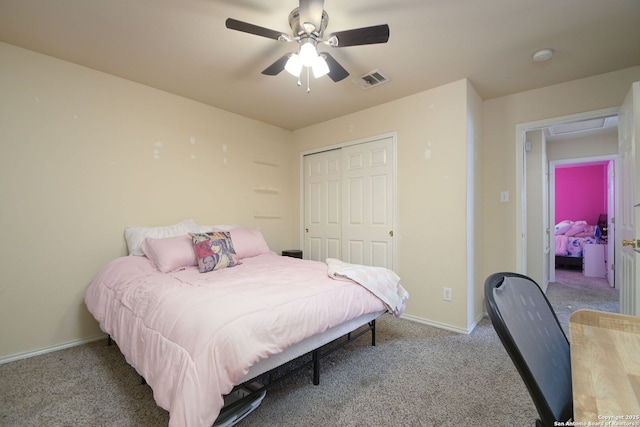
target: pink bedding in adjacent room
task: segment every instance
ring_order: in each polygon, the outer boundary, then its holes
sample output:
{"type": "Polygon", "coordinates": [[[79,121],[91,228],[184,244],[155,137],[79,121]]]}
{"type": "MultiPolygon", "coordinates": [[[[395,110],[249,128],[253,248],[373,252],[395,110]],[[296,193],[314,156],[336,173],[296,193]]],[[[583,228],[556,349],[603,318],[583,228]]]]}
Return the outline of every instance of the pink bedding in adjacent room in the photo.
{"type": "Polygon", "coordinates": [[[565,220],[555,225],[555,255],[559,256],[576,257],[583,258],[584,244],[598,243],[595,234],[595,225],[590,225],[585,221],[577,221],[565,220]]]}
{"type": "Polygon", "coordinates": [[[223,405],[223,395],[230,392],[256,362],[282,351],[291,345],[363,314],[385,310],[383,302],[366,289],[352,282],[333,280],[328,277],[325,263],[278,256],[274,252],[243,259],[241,265],[201,274],[196,266],[168,273],[160,273],[146,257],[127,256],[115,259],[102,268],[87,290],[85,300],[88,309],[99,322],[102,329],[114,339],[127,360],[145,379],[152,388],[157,404],[170,412],[170,426],[211,426],[223,405]]]}
{"type": "Polygon", "coordinates": [[[559,235],[555,237],[555,254],[560,256],[577,257],[583,257],[584,249],[584,244],[593,244],[597,243],[597,239],[593,237],[579,237],[573,236],[559,235]]]}

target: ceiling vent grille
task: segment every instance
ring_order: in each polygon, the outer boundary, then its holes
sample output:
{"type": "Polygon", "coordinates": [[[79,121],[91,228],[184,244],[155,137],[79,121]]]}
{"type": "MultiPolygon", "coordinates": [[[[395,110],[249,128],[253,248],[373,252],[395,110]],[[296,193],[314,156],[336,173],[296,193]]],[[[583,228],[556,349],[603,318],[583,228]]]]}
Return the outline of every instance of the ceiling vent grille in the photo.
{"type": "Polygon", "coordinates": [[[379,70],[376,69],[358,78],[353,80],[356,85],[363,89],[368,89],[390,81],[390,79],[382,74],[379,70]]]}

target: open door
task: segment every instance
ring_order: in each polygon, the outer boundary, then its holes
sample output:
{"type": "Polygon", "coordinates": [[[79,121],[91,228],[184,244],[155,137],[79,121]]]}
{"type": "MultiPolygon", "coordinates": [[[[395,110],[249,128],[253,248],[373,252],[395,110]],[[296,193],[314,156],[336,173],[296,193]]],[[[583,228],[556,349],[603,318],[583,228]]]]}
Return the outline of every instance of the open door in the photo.
{"type": "Polygon", "coordinates": [[[616,207],[615,192],[616,188],[615,169],[615,163],[613,160],[608,162],[607,171],[607,213],[607,242],[607,278],[608,282],[611,287],[615,287],[615,269],[614,265],[615,261],[615,247],[616,243],[615,234],[615,222],[614,220],[616,207]]]}
{"type": "Polygon", "coordinates": [[[636,315],[640,314],[640,293],[638,289],[640,282],[640,272],[636,266],[636,258],[640,249],[637,238],[636,224],[640,224],[640,186],[639,177],[636,171],[640,171],[640,155],[636,154],[637,139],[640,134],[640,82],[635,82],[629,91],[619,113],[619,153],[620,157],[619,168],[620,175],[619,186],[619,210],[615,224],[616,242],[616,285],[620,290],[620,310],[622,314],[636,315]]]}
{"type": "Polygon", "coordinates": [[[547,156],[545,136],[543,130],[535,130],[526,133],[525,157],[525,166],[527,173],[525,187],[527,203],[526,214],[527,224],[526,228],[528,244],[527,257],[527,275],[536,281],[546,293],[550,277],[550,241],[549,210],[548,206],[549,200],[549,177],[548,172],[549,164],[547,156]],[[545,253],[543,257],[538,256],[541,250],[545,253]]]}

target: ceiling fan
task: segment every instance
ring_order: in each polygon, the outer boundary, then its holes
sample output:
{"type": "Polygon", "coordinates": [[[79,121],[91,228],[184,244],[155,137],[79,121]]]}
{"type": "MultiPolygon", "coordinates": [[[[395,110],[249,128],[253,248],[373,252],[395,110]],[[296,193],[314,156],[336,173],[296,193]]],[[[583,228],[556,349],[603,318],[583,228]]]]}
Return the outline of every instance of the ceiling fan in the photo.
{"type": "MultiPolygon", "coordinates": [[[[324,10],[324,0],[299,0],[299,7],[294,9],[289,16],[289,24],[292,31],[292,35],[230,18],[225,21],[227,28],[272,39],[283,42],[297,42],[298,46],[296,52],[287,53],[264,70],[262,74],[274,76],[285,70],[298,78],[298,85],[300,85],[300,73],[306,67],[308,83],[309,69],[313,72],[315,78],[327,75],[336,83],[344,79],[350,74],[327,52],[318,52],[317,45],[324,45],[335,47],[343,47],[382,43],[386,43],[389,38],[389,26],[386,24],[331,33],[325,37],[324,33],[328,23],[328,15],[324,10]]],[[[309,87],[307,83],[307,92],[309,87]]]]}

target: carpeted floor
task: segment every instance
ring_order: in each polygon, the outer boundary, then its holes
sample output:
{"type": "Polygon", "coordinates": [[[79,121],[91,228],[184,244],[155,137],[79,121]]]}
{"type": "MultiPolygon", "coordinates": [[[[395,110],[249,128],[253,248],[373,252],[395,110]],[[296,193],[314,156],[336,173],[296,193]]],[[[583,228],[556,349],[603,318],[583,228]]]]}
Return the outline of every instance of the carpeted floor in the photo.
{"type": "Polygon", "coordinates": [[[547,291],[547,296],[555,310],[558,317],[568,336],[568,324],[570,315],[578,308],[593,309],[612,312],[619,312],[619,293],[617,289],[611,288],[606,279],[602,278],[585,277],[581,271],[567,270],[556,269],[556,282],[550,285],[547,291]]]}
{"type": "MultiPolygon", "coordinates": [[[[535,408],[516,370],[498,339],[488,319],[484,318],[470,335],[463,335],[386,315],[378,321],[378,346],[371,347],[367,336],[323,359],[320,386],[312,386],[310,372],[301,372],[270,391],[256,411],[240,423],[240,427],[267,426],[482,426],[533,426],[536,415],[535,408]]],[[[156,406],[150,389],[126,362],[115,345],[107,346],[106,340],[0,365],[0,426],[162,426],[168,423],[168,413],[156,406]]],[[[549,284],[548,296],[565,328],[570,314],[578,308],[593,308],[617,312],[617,291],[593,282],[579,284],[576,280],[559,274],[557,283],[549,284]]]]}

